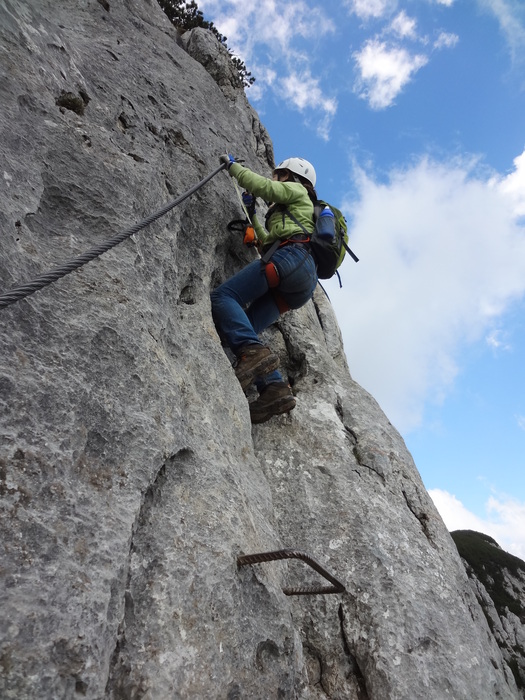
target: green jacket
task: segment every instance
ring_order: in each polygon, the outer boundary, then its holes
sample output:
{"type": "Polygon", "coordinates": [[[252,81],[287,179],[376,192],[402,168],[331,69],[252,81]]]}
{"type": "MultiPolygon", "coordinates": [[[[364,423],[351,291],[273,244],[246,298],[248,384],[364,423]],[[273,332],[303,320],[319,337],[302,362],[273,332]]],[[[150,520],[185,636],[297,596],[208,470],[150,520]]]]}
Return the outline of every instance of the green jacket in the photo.
{"type": "MultiPolygon", "coordinates": [[[[236,178],[242,188],[268,202],[286,205],[290,212],[309,232],[313,233],[314,229],[313,215],[314,207],[306,189],[302,184],[293,182],[279,182],[259,175],[237,163],[233,163],[229,169],[230,175],[236,178]]],[[[277,239],[286,239],[294,235],[305,233],[302,229],[281,211],[276,211],[269,217],[267,231],[254,215],[252,222],[259,240],[264,245],[271,243],[277,239]]]]}

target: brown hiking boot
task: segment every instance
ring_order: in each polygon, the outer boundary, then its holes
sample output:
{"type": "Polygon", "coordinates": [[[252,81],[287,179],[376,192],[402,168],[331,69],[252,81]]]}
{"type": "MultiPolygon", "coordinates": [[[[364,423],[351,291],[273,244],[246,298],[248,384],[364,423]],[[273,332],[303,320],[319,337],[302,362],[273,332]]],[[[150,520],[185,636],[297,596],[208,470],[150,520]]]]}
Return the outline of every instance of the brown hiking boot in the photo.
{"type": "Polygon", "coordinates": [[[258,376],[262,377],[276,369],[279,364],[279,358],[266,346],[253,344],[243,347],[237,357],[237,362],[235,366],[235,373],[240,383],[244,391],[258,376]]]}
{"type": "Polygon", "coordinates": [[[278,382],[270,384],[263,390],[258,399],[250,404],[251,423],[256,424],[269,420],[272,416],[277,415],[291,411],[296,406],[296,401],[290,386],[284,382],[278,382]]]}

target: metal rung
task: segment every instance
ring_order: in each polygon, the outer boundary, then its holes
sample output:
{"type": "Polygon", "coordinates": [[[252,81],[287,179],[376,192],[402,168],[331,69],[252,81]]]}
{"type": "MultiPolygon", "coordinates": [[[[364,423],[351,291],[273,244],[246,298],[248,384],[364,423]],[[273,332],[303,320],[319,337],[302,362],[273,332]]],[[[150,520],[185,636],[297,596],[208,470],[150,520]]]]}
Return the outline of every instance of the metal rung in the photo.
{"type": "Polygon", "coordinates": [[[302,560],[322,576],[333,584],[332,586],[308,586],[297,588],[284,588],[283,591],[286,595],[328,594],[345,592],[345,586],[328,572],[318,563],[314,559],[304,552],[288,549],[277,551],[238,556],[237,560],[238,566],[242,566],[278,560],[294,558],[302,560]]]}

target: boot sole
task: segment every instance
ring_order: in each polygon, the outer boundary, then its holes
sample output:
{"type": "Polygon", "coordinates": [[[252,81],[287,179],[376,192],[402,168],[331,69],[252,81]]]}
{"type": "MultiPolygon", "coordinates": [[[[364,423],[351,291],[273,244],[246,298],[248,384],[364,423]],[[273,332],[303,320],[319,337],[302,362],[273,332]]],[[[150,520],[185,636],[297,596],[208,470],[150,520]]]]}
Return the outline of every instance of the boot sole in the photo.
{"type": "Polygon", "coordinates": [[[276,355],[268,355],[266,358],[262,359],[259,364],[240,374],[237,374],[237,378],[240,383],[243,390],[247,389],[254,381],[257,377],[266,375],[278,368],[280,361],[276,355]]]}
{"type": "Polygon", "coordinates": [[[265,422],[274,416],[289,412],[295,407],[296,403],[295,397],[291,396],[279,399],[266,406],[259,413],[256,408],[250,410],[252,424],[257,424],[265,422]]]}

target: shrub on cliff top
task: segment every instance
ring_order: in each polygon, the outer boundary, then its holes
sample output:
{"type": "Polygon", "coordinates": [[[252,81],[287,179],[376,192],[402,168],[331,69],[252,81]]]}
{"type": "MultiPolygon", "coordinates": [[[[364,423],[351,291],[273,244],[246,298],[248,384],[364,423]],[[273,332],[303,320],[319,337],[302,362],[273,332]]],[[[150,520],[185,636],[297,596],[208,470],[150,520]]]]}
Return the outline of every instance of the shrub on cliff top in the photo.
{"type": "Polygon", "coordinates": [[[197,2],[194,0],[187,2],[184,0],[157,0],[160,6],[174,26],[181,30],[188,30],[199,27],[209,30],[214,34],[221,44],[225,46],[239,75],[240,84],[244,87],[248,87],[254,83],[255,79],[247,69],[245,63],[239,58],[233,55],[227,45],[227,38],[220,33],[211,21],[205,20],[203,14],[198,8],[197,2]]]}

